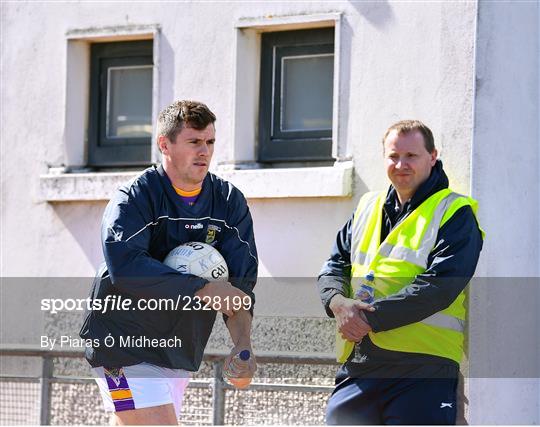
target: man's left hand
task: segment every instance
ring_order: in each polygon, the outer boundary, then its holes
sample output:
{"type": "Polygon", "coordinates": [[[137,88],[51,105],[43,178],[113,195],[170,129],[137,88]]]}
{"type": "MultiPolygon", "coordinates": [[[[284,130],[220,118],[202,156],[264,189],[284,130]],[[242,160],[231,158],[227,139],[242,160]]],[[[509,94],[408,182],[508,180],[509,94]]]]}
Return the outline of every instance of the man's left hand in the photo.
{"type": "Polygon", "coordinates": [[[257,368],[256,359],[250,345],[244,345],[240,344],[235,346],[230,353],[225,359],[223,373],[229,378],[253,378],[257,368]],[[244,350],[248,350],[250,353],[250,357],[247,361],[243,361],[236,357],[238,355],[244,350]]]}

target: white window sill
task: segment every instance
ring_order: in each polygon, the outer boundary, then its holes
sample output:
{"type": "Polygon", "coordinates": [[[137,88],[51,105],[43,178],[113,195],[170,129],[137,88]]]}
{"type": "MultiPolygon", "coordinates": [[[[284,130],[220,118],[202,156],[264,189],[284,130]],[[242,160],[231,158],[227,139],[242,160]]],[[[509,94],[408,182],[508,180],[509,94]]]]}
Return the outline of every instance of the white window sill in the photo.
{"type": "Polygon", "coordinates": [[[290,198],[313,197],[350,197],[352,193],[353,171],[353,163],[349,161],[338,163],[332,167],[316,167],[294,168],[266,169],[235,170],[229,171],[217,171],[218,175],[232,183],[242,191],[246,198],[290,198]]]}
{"type": "Polygon", "coordinates": [[[94,172],[90,173],[52,173],[40,175],[39,184],[39,201],[56,202],[89,201],[108,201],[112,196],[115,190],[123,183],[137,176],[141,172],[94,172]]]}
{"type": "MultiPolygon", "coordinates": [[[[343,162],[331,167],[235,170],[216,170],[216,174],[232,183],[242,191],[246,198],[290,198],[313,197],[350,197],[352,194],[353,166],[352,162],[343,162]]],[[[94,201],[106,201],[110,199],[116,189],[123,183],[137,176],[141,172],[103,172],[101,173],[62,173],[41,175],[39,182],[39,200],[50,202],[94,201]]]]}

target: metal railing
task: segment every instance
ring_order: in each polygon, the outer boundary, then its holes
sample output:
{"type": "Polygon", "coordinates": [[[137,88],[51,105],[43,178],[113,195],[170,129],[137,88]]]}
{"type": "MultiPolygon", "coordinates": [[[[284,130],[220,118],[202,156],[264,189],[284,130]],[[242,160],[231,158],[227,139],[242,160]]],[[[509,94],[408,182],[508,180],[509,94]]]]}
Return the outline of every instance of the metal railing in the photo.
{"type": "MultiPolygon", "coordinates": [[[[0,356],[41,357],[41,374],[39,378],[39,417],[41,425],[50,425],[51,419],[51,384],[55,382],[70,383],[84,383],[92,381],[92,379],[60,376],[54,376],[54,358],[83,358],[85,353],[81,350],[70,349],[56,350],[49,350],[33,345],[9,345],[1,344],[0,349],[0,356]]],[[[204,354],[203,361],[211,363],[213,367],[213,376],[210,381],[196,380],[190,381],[189,387],[198,388],[205,388],[210,387],[212,391],[212,419],[213,425],[223,425],[225,420],[225,409],[226,403],[225,394],[226,390],[237,390],[232,386],[224,381],[222,371],[222,361],[230,353],[217,351],[209,351],[204,354]]],[[[258,364],[270,363],[277,364],[316,365],[337,365],[333,354],[325,353],[319,354],[305,353],[262,352],[256,355],[258,364]]],[[[248,389],[255,391],[287,391],[310,392],[329,392],[334,388],[330,386],[296,384],[252,383],[248,389]]],[[[36,377],[10,376],[1,374],[0,381],[36,380],[36,377]]]]}

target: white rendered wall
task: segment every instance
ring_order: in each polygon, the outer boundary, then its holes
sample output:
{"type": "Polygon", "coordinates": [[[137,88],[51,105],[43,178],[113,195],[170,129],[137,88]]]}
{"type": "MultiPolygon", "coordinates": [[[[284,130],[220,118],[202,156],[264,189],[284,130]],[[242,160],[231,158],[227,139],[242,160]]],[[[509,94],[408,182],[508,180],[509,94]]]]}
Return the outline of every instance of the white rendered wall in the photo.
{"type": "MultiPolygon", "coordinates": [[[[539,107],[539,54],[540,50],[539,27],[540,16],[538,2],[480,2],[479,7],[476,58],[476,89],[472,179],[472,195],[480,201],[480,219],[487,235],[477,275],[487,277],[540,277],[539,227],[540,209],[540,176],[538,166],[540,160],[539,107]]],[[[488,310],[498,312],[500,317],[496,327],[471,324],[469,343],[472,364],[482,364],[494,374],[489,378],[471,378],[469,386],[470,422],[474,424],[538,424],[540,420],[540,381],[538,377],[539,368],[540,326],[537,313],[540,302],[540,290],[537,286],[528,293],[519,287],[520,282],[516,281],[516,286],[495,290],[471,288],[471,316],[487,316],[488,310]],[[535,378],[499,378],[497,374],[520,359],[522,364],[537,363],[535,378]],[[477,346],[492,344],[490,356],[475,360],[475,355],[484,353],[477,346]],[[513,354],[510,358],[504,348],[510,348],[513,354]]]]}
{"type": "Polygon", "coordinates": [[[335,198],[250,201],[255,221],[263,274],[315,276],[328,252],[335,232],[347,218],[361,194],[367,190],[383,188],[387,185],[382,166],[380,144],[381,135],[391,122],[406,117],[421,118],[433,128],[454,187],[459,191],[468,192],[471,130],[472,84],[470,77],[472,66],[474,4],[440,4],[335,2],[331,3],[253,2],[249,4],[231,3],[130,4],[114,3],[8,3],[3,5],[2,29],[2,188],[2,276],[67,276],[90,275],[101,258],[98,232],[103,203],[35,203],[39,174],[46,173],[49,166],[60,166],[64,161],[66,78],[67,33],[72,30],[133,25],[159,25],[161,29],[160,44],[160,108],[177,98],[193,98],[203,100],[216,111],[218,140],[213,167],[228,160],[228,136],[232,135],[233,111],[231,107],[234,61],[235,23],[244,18],[341,12],[343,16],[341,67],[346,67],[346,82],[341,96],[347,108],[340,115],[340,137],[345,140],[356,167],[352,198],[335,198]],[[303,258],[285,257],[274,247],[275,241],[302,244],[303,258]],[[35,261],[29,264],[20,253],[25,253],[35,261]],[[310,228],[302,227],[307,214],[310,228]]]}
{"type": "MultiPolygon", "coordinates": [[[[91,276],[102,257],[98,231],[105,202],[38,203],[39,175],[65,162],[66,145],[74,144],[65,121],[67,76],[67,32],[78,30],[136,26],[160,26],[159,109],[176,99],[191,98],[204,101],[217,113],[217,145],[212,168],[231,162],[233,126],[243,117],[234,117],[236,42],[237,22],[262,17],[341,13],[341,61],[339,142],[355,165],[352,197],[327,198],[250,199],[259,253],[261,276],[286,277],[315,277],[328,254],[337,229],[346,221],[363,192],[387,187],[382,165],[380,137],[392,122],[406,118],[420,118],[432,128],[453,189],[474,194],[481,204],[480,218],[488,233],[478,275],[510,275],[508,264],[522,275],[538,276],[540,228],[538,107],[538,4],[534,2],[516,4],[480,2],[478,39],[475,32],[477,2],[333,2],[97,3],[2,3],[1,26],[1,201],[1,276],[91,276]],[[475,65],[477,81],[475,99],[475,65]]],[[[470,381],[470,414],[472,423],[538,423],[540,418],[539,381],[508,381],[503,385],[487,381],[470,381]],[[502,401],[514,409],[500,411],[502,401]]],[[[271,289],[258,289],[258,301],[268,313],[291,314],[271,289]]],[[[22,321],[20,330],[2,340],[25,342],[34,331],[22,321]]],[[[316,289],[308,284],[289,291],[316,302],[316,289]]],[[[488,301],[472,297],[478,311],[505,301],[504,295],[488,301]]]]}
{"type": "MultiPolygon", "coordinates": [[[[341,14],[340,53],[341,85],[339,121],[339,142],[355,164],[352,197],[269,199],[250,198],[260,259],[260,276],[287,277],[315,277],[329,253],[336,232],[347,220],[360,196],[366,191],[386,188],[388,184],[383,170],[380,138],[388,126],[399,119],[417,118],[426,122],[433,130],[453,187],[460,192],[469,192],[472,128],[472,108],[474,27],[476,8],[474,3],[297,2],[207,3],[5,3],[2,7],[2,96],[1,100],[2,248],[0,276],[63,277],[92,276],[102,257],[99,236],[99,226],[105,205],[104,201],[51,203],[38,201],[39,175],[67,161],[65,153],[79,152],[72,144],[81,144],[79,132],[66,122],[66,98],[72,105],[74,97],[65,90],[80,83],[65,70],[77,69],[77,64],[67,63],[74,55],[68,56],[68,35],[81,32],[110,32],[114,28],[159,26],[159,108],[177,99],[190,98],[205,101],[218,116],[216,152],[212,168],[229,163],[235,121],[254,118],[234,117],[234,77],[238,23],[262,17],[341,14]]],[[[257,290],[259,303],[269,312],[292,315],[264,284],[257,290]]],[[[310,295],[313,312],[322,315],[313,281],[289,290],[291,294],[310,295]]],[[[26,340],[22,329],[8,340],[26,340]]],[[[81,99],[80,110],[87,108],[81,99]]]]}

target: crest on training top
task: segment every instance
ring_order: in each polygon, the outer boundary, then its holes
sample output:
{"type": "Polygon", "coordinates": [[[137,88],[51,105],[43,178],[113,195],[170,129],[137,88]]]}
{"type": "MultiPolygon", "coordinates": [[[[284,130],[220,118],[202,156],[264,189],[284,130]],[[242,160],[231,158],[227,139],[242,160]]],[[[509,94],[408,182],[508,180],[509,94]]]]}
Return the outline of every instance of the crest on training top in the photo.
{"type": "Polygon", "coordinates": [[[221,228],[213,224],[209,224],[208,226],[207,233],[205,241],[205,243],[210,244],[215,240],[217,232],[221,231],[221,228]]]}

